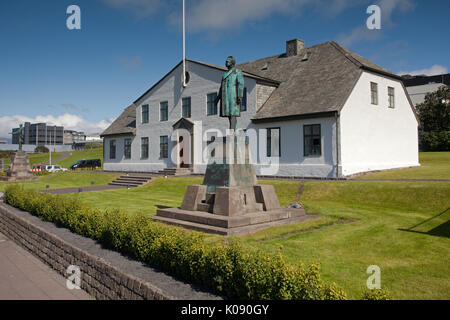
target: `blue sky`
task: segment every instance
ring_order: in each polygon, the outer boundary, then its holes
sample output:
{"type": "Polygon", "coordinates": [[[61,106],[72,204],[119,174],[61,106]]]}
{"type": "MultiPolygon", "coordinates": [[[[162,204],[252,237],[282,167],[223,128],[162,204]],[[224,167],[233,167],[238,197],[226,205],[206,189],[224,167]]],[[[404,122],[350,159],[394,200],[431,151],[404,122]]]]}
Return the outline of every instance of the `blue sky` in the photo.
{"type": "MultiPolygon", "coordinates": [[[[12,127],[23,121],[41,121],[64,126],[69,129],[83,130],[89,133],[101,131],[128,106],[179,62],[182,54],[181,11],[182,0],[5,0],[0,2],[0,137],[5,137],[12,127]],[[66,27],[67,7],[73,4],[81,8],[81,30],[70,30],[66,27]]],[[[363,56],[396,73],[417,73],[434,74],[447,73],[450,66],[449,60],[450,44],[448,40],[450,1],[444,0],[421,1],[417,0],[186,0],[187,12],[187,57],[223,66],[227,55],[234,55],[240,63],[285,52],[285,41],[295,38],[305,39],[307,46],[334,40],[363,56]],[[381,30],[366,29],[367,7],[375,3],[381,7],[381,30]]]]}

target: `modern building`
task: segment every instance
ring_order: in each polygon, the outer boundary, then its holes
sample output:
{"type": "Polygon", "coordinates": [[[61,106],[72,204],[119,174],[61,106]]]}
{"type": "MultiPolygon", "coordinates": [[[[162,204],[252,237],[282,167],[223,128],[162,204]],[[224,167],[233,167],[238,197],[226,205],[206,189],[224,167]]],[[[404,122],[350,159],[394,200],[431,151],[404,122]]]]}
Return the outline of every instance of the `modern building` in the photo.
{"type": "MultiPolygon", "coordinates": [[[[50,126],[45,123],[40,123],[32,124],[29,122],[24,123],[24,145],[34,145],[38,146],[45,145],[64,145],[64,139],[63,135],[64,129],[62,126],[50,126]]],[[[19,144],[19,128],[14,128],[12,131],[12,144],[19,144]]]]}
{"type": "MultiPolygon", "coordinates": [[[[296,39],[286,42],[286,53],[237,65],[244,73],[245,91],[238,127],[246,130],[250,147],[251,157],[258,175],[335,178],[375,170],[418,166],[418,121],[413,106],[400,77],[332,41],[308,47],[300,40],[296,39]]],[[[213,104],[226,68],[188,59],[186,63],[188,83],[183,87],[183,62],[178,64],[122,113],[116,121],[101,134],[104,139],[104,169],[113,171],[154,172],[170,168],[188,168],[194,173],[204,173],[208,163],[217,151],[217,143],[229,127],[228,119],[220,117],[218,107],[213,104]]]]}
{"type": "Polygon", "coordinates": [[[68,145],[72,146],[72,149],[76,150],[80,149],[84,149],[86,142],[86,136],[83,132],[79,132],[72,130],[64,130],[64,145],[68,145]]]}
{"type": "Polygon", "coordinates": [[[424,102],[426,94],[437,91],[442,85],[450,86],[450,74],[441,74],[443,75],[427,76],[423,75],[419,76],[412,76],[408,75],[402,76],[404,84],[407,90],[412,102],[414,106],[424,102]]]}

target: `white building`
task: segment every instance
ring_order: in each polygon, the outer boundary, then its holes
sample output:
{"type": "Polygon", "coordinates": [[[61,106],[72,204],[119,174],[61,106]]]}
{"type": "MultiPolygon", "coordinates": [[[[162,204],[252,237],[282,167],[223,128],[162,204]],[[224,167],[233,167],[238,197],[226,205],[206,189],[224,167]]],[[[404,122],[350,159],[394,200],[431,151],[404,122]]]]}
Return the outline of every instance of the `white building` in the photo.
{"type": "MultiPolygon", "coordinates": [[[[373,170],[418,166],[418,120],[400,77],[346,49],[333,41],[305,48],[303,40],[287,41],[285,54],[237,65],[244,73],[246,93],[245,106],[238,121],[238,127],[245,129],[249,137],[252,159],[258,175],[335,178],[373,170]]],[[[104,169],[114,171],[156,172],[168,168],[188,167],[193,173],[204,173],[209,159],[203,154],[214,134],[207,130],[219,129],[223,134],[229,126],[228,119],[219,117],[219,113],[212,102],[218,90],[225,68],[187,59],[187,70],[190,78],[186,88],[182,86],[182,63],[180,63],[129,107],[123,113],[102,135],[104,139],[104,169]]]]}

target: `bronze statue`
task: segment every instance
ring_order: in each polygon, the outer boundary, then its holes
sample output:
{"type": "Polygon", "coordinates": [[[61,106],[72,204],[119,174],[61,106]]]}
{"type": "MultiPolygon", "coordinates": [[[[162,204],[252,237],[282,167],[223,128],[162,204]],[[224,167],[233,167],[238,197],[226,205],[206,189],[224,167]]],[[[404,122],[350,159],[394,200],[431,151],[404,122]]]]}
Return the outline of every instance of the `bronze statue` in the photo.
{"type": "Polygon", "coordinates": [[[19,148],[18,152],[23,152],[22,147],[22,146],[24,142],[24,128],[22,124],[19,125],[18,136],[19,148]]]}
{"type": "Polygon", "coordinates": [[[230,122],[230,129],[236,131],[237,127],[237,117],[240,117],[241,106],[242,104],[244,92],[244,79],[242,71],[236,68],[236,61],[233,56],[229,56],[226,61],[226,66],[228,70],[223,76],[220,90],[214,104],[217,105],[218,101],[221,100],[220,111],[220,117],[228,117],[230,122]]]}

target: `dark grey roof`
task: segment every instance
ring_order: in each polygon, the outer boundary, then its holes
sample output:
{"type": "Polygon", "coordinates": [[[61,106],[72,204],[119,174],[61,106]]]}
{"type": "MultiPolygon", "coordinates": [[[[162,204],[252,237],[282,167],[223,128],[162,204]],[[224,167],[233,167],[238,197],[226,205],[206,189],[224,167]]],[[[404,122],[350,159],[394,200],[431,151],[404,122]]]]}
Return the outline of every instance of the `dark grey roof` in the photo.
{"type": "Polygon", "coordinates": [[[345,103],[364,69],[398,79],[400,78],[388,70],[377,65],[332,41],[303,49],[298,55],[288,57],[283,54],[242,64],[237,66],[244,71],[280,81],[280,86],[275,90],[267,101],[257,112],[254,118],[255,121],[266,119],[283,118],[322,113],[329,113],[340,111],[345,103]],[[307,60],[307,54],[311,54],[307,60]]]}
{"type": "Polygon", "coordinates": [[[133,103],[132,105],[125,109],[123,113],[100,135],[101,137],[115,135],[136,135],[136,107],[133,103]]]}

